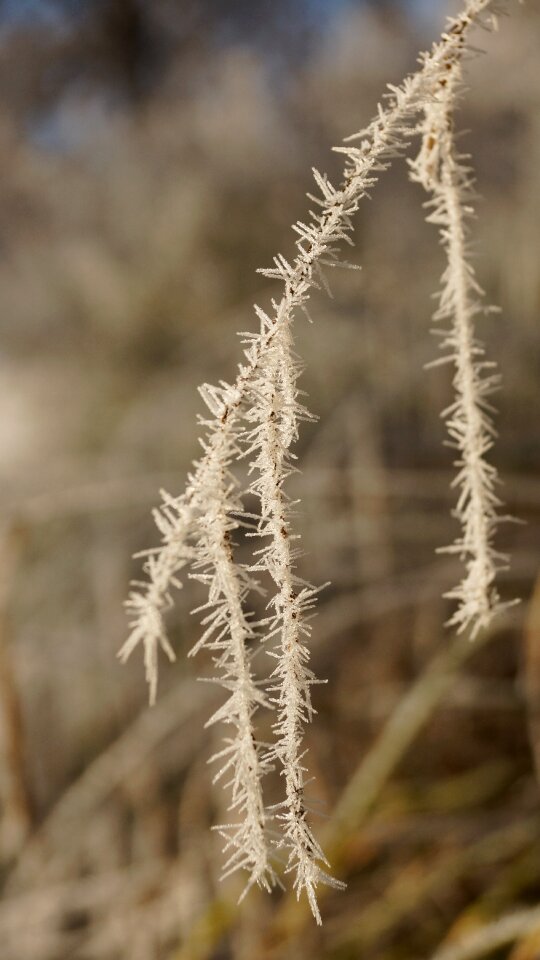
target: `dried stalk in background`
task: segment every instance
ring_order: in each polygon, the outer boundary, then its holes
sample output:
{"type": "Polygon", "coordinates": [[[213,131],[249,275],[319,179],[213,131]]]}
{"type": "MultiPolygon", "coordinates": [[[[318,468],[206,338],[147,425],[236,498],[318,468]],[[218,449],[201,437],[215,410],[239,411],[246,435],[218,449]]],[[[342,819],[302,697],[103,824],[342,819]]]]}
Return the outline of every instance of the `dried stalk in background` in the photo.
{"type": "Polygon", "coordinates": [[[18,854],[33,825],[33,804],[26,770],[25,743],[22,709],[13,667],[10,632],[10,602],[15,570],[18,566],[24,530],[15,520],[0,535],[0,797],[2,808],[0,820],[0,854],[7,860],[18,854]]]}

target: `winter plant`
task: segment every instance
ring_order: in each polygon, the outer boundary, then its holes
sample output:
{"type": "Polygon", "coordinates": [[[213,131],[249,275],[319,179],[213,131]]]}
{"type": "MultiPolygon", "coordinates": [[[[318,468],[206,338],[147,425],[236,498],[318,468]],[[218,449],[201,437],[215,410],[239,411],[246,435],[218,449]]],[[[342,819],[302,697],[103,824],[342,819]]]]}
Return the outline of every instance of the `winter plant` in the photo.
{"type": "Polygon", "coordinates": [[[298,897],[304,890],[317,923],[321,922],[316,893],[320,883],[339,888],[309,822],[304,728],[314,717],[310,688],[319,682],[309,667],[311,622],[318,590],[300,577],[296,569],[299,548],[286,481],[295,468],[294,446],[301,423],[313,418],[302,402],[298,382],[303,364],[294,351],[293,320],[306,306],[313,289],[326,288],[326,270],[340,264],[341,245],[352,245],[353,218],[361,202],[395,158],[402,157],[415,138],[421,138],[417,159],[409,162],[410,176],[427,191],[428,221],[438,226],[447,261],[435,320],[445,326],[440,330],[443,355],[433,362],[453,365],[455,398],[445,413],[450,444],[457,452],[455,485],[459,491],[455,513],[461,524],[461,536],[446,550],[459,555],[465,568],[462,582],[447,595],[457,603],[449,624],[476,635],[502,607],[494,581],[505,560],[495,549],[494,536],[499,522],[495,467],[486,459],[495,438],[489,396],[499,380],[474,331],[477,315],[487,312],[468,257],[467,240],[474,180],[467,159],[457,150],[453,115],[462,89],[462,64],[472,26],[496,27],[492,0],[468,0],[462,13],[449,21],[440,40],[419,58],[419,68],[399,86],[391,86],[370,125],[335,149],[345,156],[344,178],[339,188],[314,170],[317,190],[309,220],[293,225],[298,236],[294,260],[278,254],[271,268],[259,271],[283,286],[268,312],[256,306],[259,331],[242,334],[245,349],[235,382],[199,388],[209,412],[201,421],[203,453],[190,473],[185,491],[178,497],[162,492],[162,505],[153,513],[163,542],[145,553],[145,582],[136,582],[127,602],[132,632],[119,654],[124,661],[142,644],[151,703],[156,699],[159,649],[172,661],[176,657],[167,637],[165,619],[184,568],[208,589],[208,601],[198,608],[203,633],[190,654],[210,650],[217,677],[228,696],[207,724],[226,723],[228,730],[222,749],[212,758],[219,766],[213,781],[221,781],[229,794],[230,823],[217,827],[225,841],[225,876],[241,869],[248,873],[244,893],[255,883],[269,891],[279,880],[276,863],[283,858],[298,897]],[[262,783],[267,772],[276,768],[282,773],[283,799],[270,809],[265,802],[262,783]],[[258,740],[258,712],[273,710],[273,743],[258,740]],[[274,665],[264,683],[256,678],[252,660],[263,647],[274,665]],[[271,584],[265,617],[257,622],[250,610],[252,596],[266,591],[271,584]],[[253,549],[250,563],[238,561],[238,532],[253,549]],[[256,495],[258,511],[248,513],[244,505],[246,494],[256,495]],[[247,487],[238,480],[240,462],[249,464],[247,487]]]}

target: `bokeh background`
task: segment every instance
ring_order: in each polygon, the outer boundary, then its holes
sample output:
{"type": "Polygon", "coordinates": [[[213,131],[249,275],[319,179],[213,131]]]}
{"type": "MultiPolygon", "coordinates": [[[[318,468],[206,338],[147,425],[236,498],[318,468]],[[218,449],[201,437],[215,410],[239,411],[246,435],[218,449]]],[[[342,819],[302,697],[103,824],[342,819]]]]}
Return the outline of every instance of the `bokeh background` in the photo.
{"type": "MultiPolygon", "coordinates": [[[[4,0],[0,5],[0,850],[0,957],[4,960],[336,960],[428,958],[439,945],[519,907],[537,904],[540,893],[540,800],[535,762],[540,758],[540,588],[534,592],[540,554],[539,336],[540,280],[540,7],[509,2],[499,33],[477,38],[488,53],[469,62],[470,89],[460,109],[464,149],[473,154],[480,196],[474,232],[478,278],[503,313],[482,322],[482,333],[502,373],[496,452],[508,512],[526,523],[501,526],[499,544],[513,559],[500,584],[503,596],[523,599],[476,650],[456,642],[443,626],[450,607],[440,596],[459,576],[454,561],[433,551],[455,537],[451,460],[440,415],[451,395],[447,372],[423,368],[437,354],[429,323],[443,262],[434,229],[423,222],[422,196],[398,163],[358,215],[353,259],[363,270],[332,274],[333,300],[317,295],[312,304],[313,325],[297,320],[297,347],[307,364],[303,382],[318,422],[307,426],[297,449],[303,472],[290,489],[302,499],[303,572],[314,583],[332,582],[321,597],[313,638],[313,667],[330,682],[316,691],[317,718],[308,735],[309,762],[326,815],[316,823],[348,892],[324,897],[322,931],[284,895],[251,895],[237,908],[238,882],[219,883],[221,844],[208,826],[227,817],[206,763],[218,735],[203,729],[214,691],[195,681],[209,666],[183,657],[198,635],[190,610],[201,596],[188,582],[170,618],[178,662],[161,670],[159,705],[148,711],[140,657],[121,668],[115,656],[127,632],[122,602],[141,564],[130,555],[158,541],[150,514],[161,486],[180,493],[197,445],[198,383],[232,377],[242,349],[235,332],[255,326],[252,303],[267,304],[274,288],[253,271],[294,248],[289,223],[305,214],[312,165],[339,179],[339,158],[329,147],[368,123],[387,82],[399,82],[443,24],[447,3],[379,0],[4,0]],[[336,832],[335,810],[346,811],[346,829],[336,832]]],[[[524,960],[540,955],[535,938],[494,954],[524,960]]]]}

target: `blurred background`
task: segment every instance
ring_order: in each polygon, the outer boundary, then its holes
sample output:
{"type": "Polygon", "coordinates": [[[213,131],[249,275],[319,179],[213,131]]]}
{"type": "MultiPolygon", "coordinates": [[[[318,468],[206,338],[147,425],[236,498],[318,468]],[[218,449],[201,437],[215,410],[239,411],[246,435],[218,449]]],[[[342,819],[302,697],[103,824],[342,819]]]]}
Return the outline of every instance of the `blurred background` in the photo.
{"type": "MultiPolygon", "coordinates": [[[[440,415],[451,396],[447,371],[422,369],[438,352],[429,321],[443,261],[434,228],[424,224],[420,189],[408,183],[403,162],[391,169],[357,218],[354,259],[363,272],[336,271],[331,278],[334,300],[317,295],[310,306],[314,324],[297,320],[297,346],[307,365],[303,383],[319,421],[305,428],[298,450],[303,473],[289,488],[302,499],[303,573],[315,583],[328,582],[313,629],[313,665],[330,682],[316,691],[317,718],[308,735],[309,763],[326,815],[315,824],[348,891],[324,897],[322,931],[284,895],[251,895],[237,908],[238,882],[219,883],[221,843],[208,826],[225,818],[225,802],[206,765],[219,733],[202,729],[216,693],[194,679],[210,667],[183,657],[198,635],[190,610],[202,595],[188,582],[170,618],[178,663],[161,668],[159,704],[149,712],[140,656],[122,668],[114,657],[127,633],[122,601],[141,564],[130,555],[158,541],[150,514],[161,486],[178,494],[198,447],[199,382],[233,378],[242,349],[235,332],[255,326],[252,303],[267,304],[276,289],[253,271],[294,248],[290,222],[305,215],[312,165],[339,181],[339,158],[329,147],[368,123],[387,82],[399,82],[456,5],[407,0],[4,0],[0,4],[0,799],[0,960],[324,960],[428,958],[440,944],[540,898],[540,587],[534,588],[539,565],[540,459],[538,402],[540,275],[540,6],[511,4],[497,34],[478,37],[487,54],[468,63],[470,89],[461,107],[462,147],[473,155],[480,195],[474,232],[478,278],[502,314],[483,321],[481,332],[502,372],[496,451],[508,513],[527,523],[501,526],[499,544],[513,559],[500,584],[503,596],[523,599],[475,651],[442,627],[451,610],[440,595],[460,577],[454,561],[433,551],[454,539],[452,467],[440,415]],[[329,815],[345,811],[345,833],[329,815]]],[[[540,956],[535,937],[493,954],[523,960],[540,956]]]]}

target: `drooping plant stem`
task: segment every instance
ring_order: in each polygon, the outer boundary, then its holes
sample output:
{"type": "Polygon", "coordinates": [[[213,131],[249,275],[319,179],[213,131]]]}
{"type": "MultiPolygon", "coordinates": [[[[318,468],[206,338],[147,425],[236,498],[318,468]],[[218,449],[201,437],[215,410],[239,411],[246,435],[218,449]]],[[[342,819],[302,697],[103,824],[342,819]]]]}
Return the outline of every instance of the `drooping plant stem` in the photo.
{"type": "MultiPolygon", "coordinates": [[[[119,655],[124,661],[139,644],[143,645],[151,702],[156,698],[158,650],[174,658],[164,623],[181,570],[188,565],[208,590],[208,603],[202,604],[204,633],[192,652],[205,648],[211,652],[220,682],[231,695],[208,723],[224,722],[232,726],[232,735],[215,758],[223,761],[216,779],[227,779],[238,822],[219,828],[226,839],[229,856],[224,873],[247,867],[249,880],[269,889],[275,878],[270,859],[261,778],[276,761],[284,778],[285,796],[270,816],[283,830],[277,846],[286,848],[297,894],[305,891],[317,922],[321,920],[315,892],[318,883],[340,886],[323,868],[326,859],[307,822],[304,726],[312,719],[311,686],[318,682],[309,667],[310,618],[317,591],[297,575],[291,505],[283,485],[294,467],[291,446],[297,439],[299,422],[311,417],[298,400],[301,365],[293,350],[292,324],[299,310],[305,311],[313,290],[327,287],[326,269],[341,264],[342,243],[352,244],[352,219],[364,197],[418,132],[417,115],[434,107],[437,123],[444,112],[437,164],[425,183],[435,196],[431,219],[440,225],[449,263],[438,316],[453,319],[445,341],[455,365],[456,402],[448,412],[450,434],[460,453],[458,484],[462,487],[457,513],[463,525],[463,536],[451,549],[464,557],[466,579],[452,594],[460,603],[452,623],[482,627],[500,603],[493,583],[499,559],[491,543],[496,521],[495,472],[485,459],[493,435],[486,399],[494,378],[483,374],[486,363],[477,359],[482,350],[473,335],[472,320],[480,308],[474,297],[480,293],[466,258],[464,210],[469,188],[468,172],[454,150],[448,119],[469,31],[492,6],[491,0],[468,0],[462,13],[453,20],[429,53],[421,55],[419,70],[389,90],[372,123],[336,149],[347,157],[342,182],[338,188],[315,169],[314,177],[318,192],[308,221],[295,223],[296,253],[291,262],[280,254],[261,274],[282,284],[282,292],[267,313],[256,306],[260,330],[243,335],[246,346],[235,382],[199,388],[212,417],[203,421],[203,453],[189,476],[185,492],[176,498],[162,492],[163,503],[153,514],[163,539],[161,545],[145,554],[147,581],[135,584],[127,602],[132,630],[119,655]],[[259,571],[271,581],[270,616],[256,624],[245,610],[249,595],[262,589],[253,575],[259,571]],[[265,692],[254,674],[251,661],[261,643],[273,640],[276,646],[267,651],[278,660],[265,692]],[[269,750],[256,740],[255,713],[260,706],[276,707],[275,743],[269,750]],[[266,543],[247,564],[237,562],[233,534],[241,528],[266,543]],[[233,471],[241,459],[248,458],[251,481],[242,490],[233,471]],[[261,504],[258,518],[246,512],[243,496],[255,494],[261,504]]],[[[418,170],[418,179],[427,178],[427,169],[418,170]]]]}
{"type": "Polygon", "coordinates": [[[244,602],[249,592],[258,587],[247,569],[234,561],[232,535],[239,522],[230,518],[241,509],[234,479],[228,470],[229,449],[223,433],[221,444],[215,444],[212,459],[214,477],[209,476],[206,512],[197,520],[197,542],[194,549],[193,576],[208,588],[208,601],[194,612],[204,612],[204,632],[190,654],[205,648],[211,651],[218,674],[215,680],[229,692],[228,700],[210,717],[206,727],[220,722],[232,727],[232,735],[225,739],[226,746],[210,759],[221,763],[213,782],[222,781],[231,792],[230,810],[237,815],[238,821],[217,827],[226,842],[224,849],[228,856],[223,872],[224,877],[240,869],[248,869],[249,877],[243,896],[254,883],[270,890],[276,879],[270,862],[266,815],[262,791],[262,778],[271,768],[267,750],[257,741],[253,719],[258,706],[268,706],[268,700],[254,677],[251,665],[259,627],[245,614],[244,602]]]}
{"type": "Polygon", "coordinates": [[[462,533],[456,542],[442,551],[458,554],[465,563],[465,575],[460,584],[446,595],[459,603],[449,622],[460,630],[470,627],[473,635],[488,626],[493,616],[503,607],[495,585],[497,573],[507,559],[495,550],[494,537],[500,519],[498,513],[500,502],[495,490],[498,479],[496,470],[487,458],[496,434],[492,419],[493,409],[487,399],[498,385],[499,377],[493,370],[495,364],[485,359],[485,349],[474,333],[476,317],[487,312],[481,301],[483,292],[477,282],[468,254],[467,221],[473,214],[472,204],[474,180],[467,159],[456,150],[454,130],[454,109],[461,83],[461,65],[456,61],[445,78],[441,78],[433,98],[425,107],[422,145],[418,158],[410,166],[412,179],[420,182],[430,194],[428,221],[438,226],[447,261],[438,309],[433,319],[449,323],[448,329],[443,331],[441,347],[445,355],[433,364],[450,363],[454,368],[453,384],[456,400],[444,411],[451,444],[458,452],[458,472],[453,485],[459,489],[459,498],[454,512],[462,527],[462,533]]]}
{"type": "Polygon", "coordinates": [[[145,566],[148,581],[135,583],[127,603],[131,621],[131,633],[119,654],[124,661],[140,643],[144,644],[147,678],[154,696],[157,673],[157,651],[161,646],[172,660],[175,654],[168,643],[164,618],[172,603],[171,591],[179,586],[178,573],[190,560],[189,542],[194,518],[204,509],[204,491],[214,443],[218,442],[221,431],[238,430],[238,422],[242,417],[250,385],[280,328],[291,324],[298,306],[305,303],[313,289],[320,285],[320,266],[351,229],[351,217],[380,175],[403,148],[411,132],[409,122],[420,111],[453,64],[461,61],[470,29],[492,5],[492,0],[468,0],[462,13],[452,21],[430,53],[421,56],[419,70],[405,80],[400,87],[390,87],[388,97],[369,126],[348,140],[361,140],[360,147],[346,145],[335,149],[347,156],[343,182],[339,189],[335,189],[326,178],[315,172],[315,178],[322,195],[317,201],[320,211],[310,225],[299,224],[298,255],[292,265],[280,256],[270,274],[284,280],[285,292],[275,307],[271,325],[246,353],[246,363],[241,364],[234,385],[223,384],[204,396],[218,404],[220,412],[207,440],[204,454],[194,467],[184,493],[177,497],[162,493],[164,504],[153,513],[162,537],[162,545],[148,552],[145,566]]]}
{"type": "MultiPolygon", "coordinates": [[[[283,326],[274,339],[264,366],[253,385],[253,400],[249,415],[250,428],[247,433],[247,456],[251,457],[251,469],[255,476],[250,488],[260,501],[260,519],[256,534],[267,543],[257,554],[254,571],[263,571],[270,575],[276,590],[271,602],[272,614],[266,640],[277,638],[277,646],[268,652],[277,662],[269,683],[277,713],[273,754],[280,766],[285,786],[285,799],[276,806],[276,818],[282,823],[283,835],[278,843],[287,853],[287,872],[293,872],[297,897],[304,890],[317,923],[322,923],[315,890],[321,882],[340,889],[343,885],[322,868],[329,865],[309,825],[306,792],[304,726],[312,720],[311,686],[318,682],[309,666],[310,653],[307,644],[311,631],[309,616],[315,602],[317,591],[313,586],[300,579],[295,570],[295,562],[299,554],[291,524],[291,506],[284,488],[285,481],[294,468],[290,446],[297,439],[299,422],[311,416],[299,401],[297,383],[302,367],[294,352],[290,327],[283,326]]],[[[271,320],[259,311],[261,319],[261,337],[271,320]]]]}

